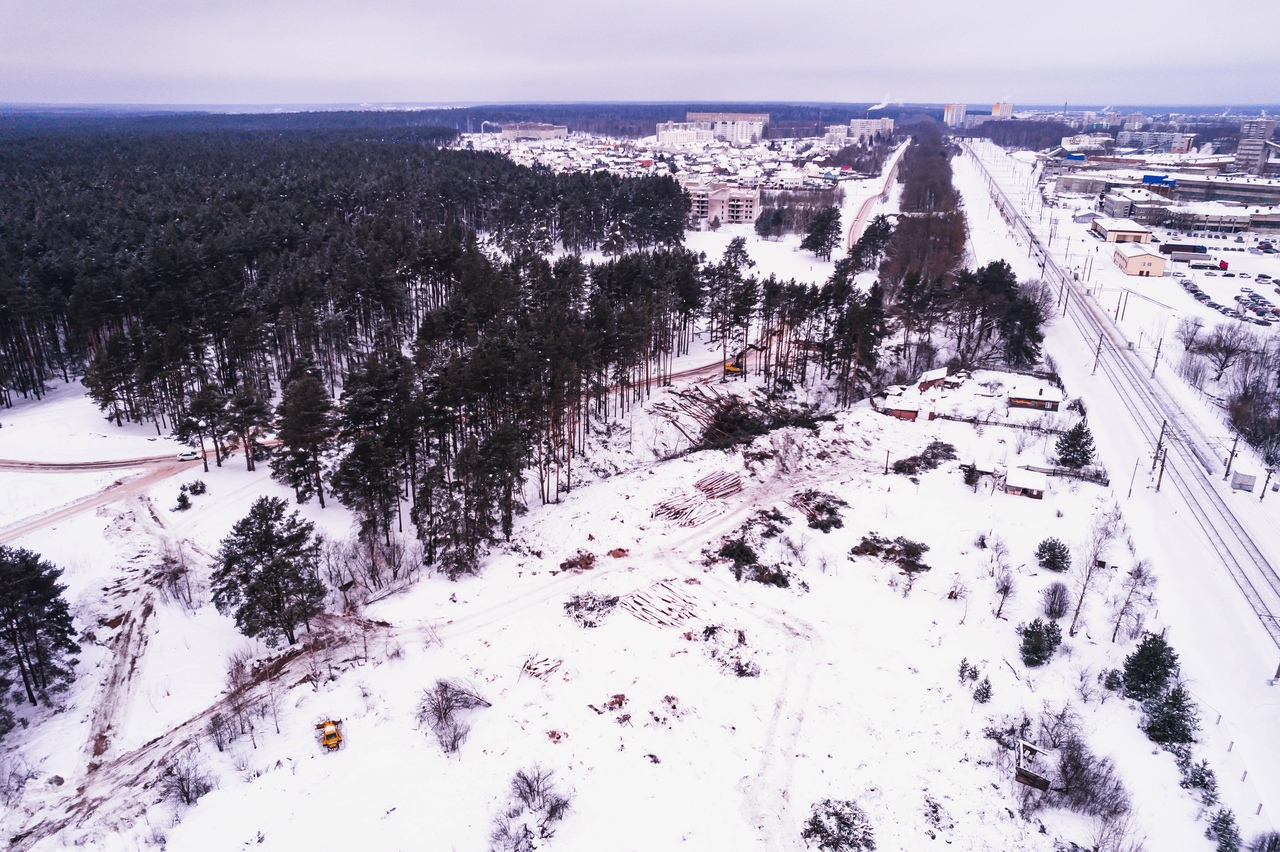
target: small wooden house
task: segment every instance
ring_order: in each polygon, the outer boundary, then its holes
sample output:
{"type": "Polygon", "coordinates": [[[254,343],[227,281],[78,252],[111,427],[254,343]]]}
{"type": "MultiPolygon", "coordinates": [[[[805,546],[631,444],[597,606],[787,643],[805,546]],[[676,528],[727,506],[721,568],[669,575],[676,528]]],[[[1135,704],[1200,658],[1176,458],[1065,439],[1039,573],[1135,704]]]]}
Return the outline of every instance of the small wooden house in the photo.
{"type": "Polygon", "coordinates": [[[1055,388],[1043,388],[1027,389],[1015,387],[1010,390],[1008,400],[1009,408],[1023,408],[1047,411],[1058,411],[1063,400],[1063,393],[1055,388]]]}
{"type": "Polygon", "coordinates": [[[948,372],[945,367],[929,371],[921,375],[918,381],[918,389],[923,392],[931,388],[942,386],[947,377],[948,372]]]}
{"type": "Polygon", "coordinates": [[[1020,468],[1009,468],[1006,474],[1005,483],[1005,492],[1011,495],[1029,497],[1033,499],[1043,499],[1044,493],[1047,487],[1047,478],[1045,474],[1020,468]]]}
{"type": "Polygon", "coordinates": [[[916,400],[899,396],[886,399],[882,409],[884,413],[895,418],[908,421],[915,421],[920,413],[920,403],[916,400]]]}

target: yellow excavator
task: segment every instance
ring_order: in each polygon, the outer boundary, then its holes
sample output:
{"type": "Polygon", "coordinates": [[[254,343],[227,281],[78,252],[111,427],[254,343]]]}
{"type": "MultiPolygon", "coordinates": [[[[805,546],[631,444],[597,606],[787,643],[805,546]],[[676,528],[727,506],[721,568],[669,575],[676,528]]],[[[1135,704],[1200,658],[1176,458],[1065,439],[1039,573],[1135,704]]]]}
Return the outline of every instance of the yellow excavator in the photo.
{"type": "Polygon", "coordinates": [[[326,750],[331,752],[341,749],[343,738],[340,731],[341,721],[329,719],[315,724],[315,728],[320,732],[320,744],[326,750]]]}
{"type": "Polygon", "coordinates": [[[747,353],[752,350],[761,352],[765,351],[764,347],[754,343],[749,344],[735,355],[732,361],[726,362],[724,366],[724,373],[732,375],[737,375],[743,373],[744,369],[743,364],[743,359],[747,353]]]}

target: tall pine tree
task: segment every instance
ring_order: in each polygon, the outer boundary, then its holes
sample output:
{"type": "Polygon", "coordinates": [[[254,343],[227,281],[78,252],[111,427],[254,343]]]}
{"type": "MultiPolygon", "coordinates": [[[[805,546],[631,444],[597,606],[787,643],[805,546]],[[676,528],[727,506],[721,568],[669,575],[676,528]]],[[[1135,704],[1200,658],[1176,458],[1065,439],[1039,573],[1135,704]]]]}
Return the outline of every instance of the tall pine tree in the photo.
{"type": "Polygon", "coordinates": [[[221,613],[233,612],[237,626],[246,636],[263,638],[273,648],[282,637],[294,645],[298,625],[309,625],[310,619],[322,612],[325,590],[317,571],[318,545],[313,536],[314,526],[294,512],[286,517],[286,502],[278,498],[260,497],[252,506],[248,515],[236,523],[221,545],[212,579],[213,601],[221,613]]]}
{"type": "Polygon", "coordinates": [[[318,375],[307,371],[286,384],[282,400],[277,410],[277,436],[282,444],[272,467],[272,476],[293,488],[299,502],[305,502],[313,493],[318,497],[321,508],[325,507],[323,485],[321,479],[321,455],[332,443],[336,431],[331,400],[318,375]]]}
{"type": "Polygon", "coordinates": [[[16,671],[28,701],[34,704],[70,683],[76,661],[68,657],[78,652],[71,615],[62,593],[66,588],[57,582],[62,572],[30,550],[0,546],[0,673],[9,675],[16,671]]]}

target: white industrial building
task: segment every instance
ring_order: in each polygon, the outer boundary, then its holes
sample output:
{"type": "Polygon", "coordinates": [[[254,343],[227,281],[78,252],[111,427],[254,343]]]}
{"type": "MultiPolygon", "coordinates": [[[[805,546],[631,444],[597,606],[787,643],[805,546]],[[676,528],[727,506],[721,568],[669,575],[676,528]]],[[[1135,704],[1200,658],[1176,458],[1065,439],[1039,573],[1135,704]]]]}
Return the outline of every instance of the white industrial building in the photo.
{"type": "Polygon", "coordinates": [[[715,134],[710,129],[701,129],[693,122],[662,122],[657,125],[657,144],[663,146],[676,146],[705,144],[716,140],[715,134]]]}
{"type": "Polygon", "coordinates": [[[568,133],[568,126],[559,126],[545,123],[533,122],[519,122],[501,125],[501,138],[505,140],[538,140],[567,138],[568,133]]]}
{"type": "Polygon", "coordinates": [[[951,103],[944,106],[944,123],[950,127],[958,127],[964,124],[967,112],[967,105],[963,103],[951,103]]]}

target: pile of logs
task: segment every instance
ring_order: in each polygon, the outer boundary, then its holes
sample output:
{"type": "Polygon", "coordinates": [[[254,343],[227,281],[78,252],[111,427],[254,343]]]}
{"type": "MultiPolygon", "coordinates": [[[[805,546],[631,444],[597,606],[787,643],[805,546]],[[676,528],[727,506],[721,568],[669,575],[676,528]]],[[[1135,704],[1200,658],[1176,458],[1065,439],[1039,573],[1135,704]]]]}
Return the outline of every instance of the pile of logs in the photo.
{"type": "Polygon", "coordinates": [[[709,498],[724,498],[737,494],[743,490],[743,484],[740,476],[735,473],[724,471],[710,474],[697,481],[694,486],[709,498]]]}
{"type": "Polygon", "coordinates": [[[659,503],[653,508],[652,517],[673,521],[682,526],[690,527],[699,525],[714,517],[720,513],[720,509],[709,503],[702,494],[680,494],[659,503]]]}
{"type": "Polygon", "coordinates": [[[633,592],[622,599],[621,606],[643,621],[660,626],[680,627],[697,618],[697,606],[695,601],[674,587],[667,581],[661,581],[648,588],[633,592]]]}

